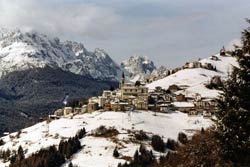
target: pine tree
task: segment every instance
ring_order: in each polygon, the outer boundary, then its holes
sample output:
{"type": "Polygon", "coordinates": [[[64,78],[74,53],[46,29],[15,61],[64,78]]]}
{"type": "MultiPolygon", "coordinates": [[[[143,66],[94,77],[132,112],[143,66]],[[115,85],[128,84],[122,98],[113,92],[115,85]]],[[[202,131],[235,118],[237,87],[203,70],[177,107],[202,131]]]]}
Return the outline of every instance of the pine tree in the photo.
{"type": "Polygon", "coordinates": [[[24,153],[22,146],[19,146],[18,151],[18,156],[20,161],[21,161],[25,158],[24,153]]]}
{"type": "Polygon", "coordinates": [[[219,106],[219,110],[216,114],[218,119],[217,122],[217,129],[216,136],[221,146],[221,152],[225,159],[230,160],[237,165],[242,166],[247,166],[250,162],[250,98],[250,27],[242,31],[242,44],[243,42],[242,50],[237,50],[236,55],[239,67],[234,67],[232,72],[222,88],[223,92],[220,99],[218,100],[219,106]]]}
{"type": "Polygon", "coordinates": [[[73,167],[73,165],[71,161],[68,166],[69,167],[73,167]]]}
{"type": "Polygon", "coordinates": [[[134,155],[134,162],[137,163],[139,162],[139,153],[137,149],[134,155]]]}
{"type": "Polygon", "coordinates": [[[120,157],[119,156],[119,153],[116,147],[113,152],[113,156],[116,158],[120,157]]]}

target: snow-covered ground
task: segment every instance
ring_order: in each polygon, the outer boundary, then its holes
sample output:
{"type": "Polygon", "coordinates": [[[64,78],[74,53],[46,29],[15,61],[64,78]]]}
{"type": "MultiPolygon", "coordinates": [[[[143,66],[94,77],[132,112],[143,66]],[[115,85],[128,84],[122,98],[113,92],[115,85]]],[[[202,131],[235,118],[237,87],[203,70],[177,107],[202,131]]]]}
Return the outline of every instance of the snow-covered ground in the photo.
{"type": "MultiPolygon", "coordinates": [[[[177,139],[178,133],[183,132],[190,136],[202,127],[207,128],[212,124],[212,121],[201,116],[194,116],[190,117],[186,114],[178,112],[168,113],[169,114],[159,113],[155,114],[154,112],[148,111],[120,112],[100,112],[96,111],[96,112],[79,115],[77,115],[72,118],[63,118],[49,122],[44,121],[28,128],[22,130],[18,137],[17,132],[9,135],[2,138],[6,144],[0,146],[0,150],[4,150],[8,149],[15,150],[21,145],[26,152],[26,157],[41,149],[53,145],[58,145],[61,139],[66,139],[75,135],[77,131],[85,127],[87,134],[81,141],[84,149],[73,155],[71,160],[74,165],[89,167],[97,166],[99,167],[116,166],[120,162],[125,162],[125,159],[117,159],[113,157],[113,151],[116,146],[119,152],[122,156],[126,156],[133,157],[135,150],[139,148],[139,143],[130,139],[134,139],[133,133],[132,133],[127,130],[134,131],[143,130],[150,136],[153,134],[157,134],[163,137],[166,142],[168,138],[177,139]],[[120,133],[114,138],[95,137],[90,133],[101,125],[108,127],[115,127],[120,133]]],[[[4,163],[0,161],[0,167],[7,165],[9,163],[4,163]]],[[[144,143],[150,148],[150,141],[144,143]]]]}
{"type": "Polygon", "coordinates": [[[228,75],[231,71],[233,66],[238,66],[237,62],[235,57],[229,56],[221,56],[218,54],[214,56],[218,56],[219,60],[212,60],[211,57],[204,59],[200,61],[203,65],[206,63],[211,63],[215,68],[216,66],[217,71],[208,70],[203,68],[184,69],[177,72],[162,79],[153,82],[147,85],[150,90],[153,90],[155,87],[160,86],[165,89],[168,89],[169,86],[175,84],[179,86],[183,86],[188,88],[185,89],[176,93],[182,93],[187,96],[192,96],[197,93],[201,94],[203,97],[214,98],[218,96],[220,92],[216,90],[207,89],[204,84],[209,83],[212,77],[215,76],[221,76],[222,79],[226,79],[228,75]]]}

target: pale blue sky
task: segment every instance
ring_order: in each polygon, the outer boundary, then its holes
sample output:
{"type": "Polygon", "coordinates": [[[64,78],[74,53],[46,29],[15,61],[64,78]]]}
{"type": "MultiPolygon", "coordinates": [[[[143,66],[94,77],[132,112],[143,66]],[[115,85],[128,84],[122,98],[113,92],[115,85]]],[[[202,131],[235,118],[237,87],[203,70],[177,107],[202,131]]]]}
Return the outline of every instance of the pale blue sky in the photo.
{"type": "Polygon", "coordinates": [[[105,49],[118,64],[123,60],[134,54],[140,54],[145,55],[154,61],[157,66],[162,65],[169,67],[175,67],[183,64],[187,61],[206,57],[217,52],[223,45],[227,46],[233,39],[240,38],[240,33],[247,25],[243,19],[250,16],[250,0],[244,0],[161,0],[77,0],[45,0],[41,1],[35,0],[0,0],[0,27],[17,27],[24,30],[34,30],[64,39],[75,40],[83,43],[87,49],[92,50],[97,47],[105,49]]]}

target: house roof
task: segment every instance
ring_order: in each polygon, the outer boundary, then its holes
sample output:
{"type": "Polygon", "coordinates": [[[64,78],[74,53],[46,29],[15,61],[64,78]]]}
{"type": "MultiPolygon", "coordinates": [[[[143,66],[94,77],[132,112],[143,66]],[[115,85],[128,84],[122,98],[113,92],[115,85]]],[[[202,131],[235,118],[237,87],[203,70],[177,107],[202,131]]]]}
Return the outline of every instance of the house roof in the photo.
{"type": "Polygon", "coordinates": [[[194,107],[194,104],[191,102],[173,102],[172,104],[176,107],[194,107]]]}

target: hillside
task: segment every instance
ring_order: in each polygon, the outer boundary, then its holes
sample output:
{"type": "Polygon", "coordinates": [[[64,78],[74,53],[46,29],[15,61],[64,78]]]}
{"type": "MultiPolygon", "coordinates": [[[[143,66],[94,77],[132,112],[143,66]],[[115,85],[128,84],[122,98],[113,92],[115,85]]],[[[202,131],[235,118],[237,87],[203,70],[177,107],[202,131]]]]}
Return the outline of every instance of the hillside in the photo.
{"type": "MultiPolygon", "coordinates": [[[[190,117],[186,114],[178,112],[174,112],[166,114],[161,113],[157,113],[157,115],[150,111],[119,112],[100,112],[96,111],[96,112],[79,115],[77,115],[72,118],[63,118],[49,122],[42,122],[30,127],[9,135],[2,138],[5,143],[4,145],[0,146],[0,150],[5,150],[7,149],[16,150],[20,145],[24,148],[26,157],[42,148],[45,148],[52,145],[58,145],[61,139],[65,140],[69,137],[75,135],[78,130],[85,127],[87,134],[81,141],[82,149],[71,157],[70,161],[75,165],[85,167],[97,166],[100,167],[108,167],[106,166],[116,167],[119,162],[125,162],[124,158],[113,158],[113,152],[114,148],[117,147],[121,157],[132,157],[134,153],[139,147],[141,142],[145,144],[147,148],[151,149],[150,140],[139,141],[135,137],[135,133],[138,133],[139,130],[143,130],[150,137],[154,134],[162,135],[165,142],[169,138],[176,140],[179,132],[183,132],[190,136],[194,134],[196,130],[200,130],[202,127],[206,128],[212,124],[210,119],[205,119],[201,116],[196,116],[190,117]],[[116,135],[95,137],[94,132],[102,125],[109,127],[113,127],[120,132],[116,135]]],[[[159,157],[160,153],[154,150],[153,152],[155,156],[159,157]]],[[[8,165],[8,163],[4,163],[0,161],[0,166],[8,165]]]]}
{"type": "Polygon", "coordinates": [[[177,72],[162,79],[153,82],[147,85],[149,89],[153,89],[158,86],[160,86],[165,89],[168,89],[169,86],[175,84],[184,89],[176,93],[182,93],[187,96],[192,96],[196,93],[200,94],[204,97],[213,98],[217,97],[219,95],[219,91],[214,89],[209,89],[205,87],[205,84],[208,84],[212,78],[212,77],[216,76],[220,76],[222,80],[225,80],[227,77],[232,68],[232,66],[237,66],[236,58],[233,57],[229,55],[225,56],[221,56],[219,54],[215,55],[218,59],[219,60],[212,60],[212,57],[200,60],[199,62],[203,65],[206,63],[211,63],[212,67],[216,67],[216,71],[203,68],[193,68],[183,69],[177,72]]]}
{"type": "Polygon", "coordinates": [[[88,76],[84,76],[78,75],[59,69],[48,67],[43,68],[37,68],[32,70],[28,70],[13,72],[8,74],[1,78],[0,83],[0,114],[1,112],[0,120],[1,124],[0,129],[0,137],[3,132],[8,131],[12,132],[24,127],[28,124],[33,123],[31,122],[36,121],[41,117],[46,116],[51,113],[56,109],[62,106],[62,101],[65,96],[65,94],[69,94],[70,99],[79,98],[87,98],[95,95],[99,95],[104,89],[109,89],[111,85],[115,87],[117,86],[117,82],[102,81],[98,81],[88,76]]]}
{"type": "Polygon", "coordinates": [[[0,137],[4,131],[12,132],[29,125],[43,116],[46,116],[62,105],[62,100],[67,92],[71,98],[86,98],[100,94],[104,88],[109,90],[110,86],[116,87],[121,72],[120,68],[109,56],[103,49],[95,49],[94,53],[87,50],[82,43],[67,41],[63,42],[58,38],[52,38],[37,32],[23,32],[17,29],[6,29],[0,28],[0,115],[0,137]]]}

